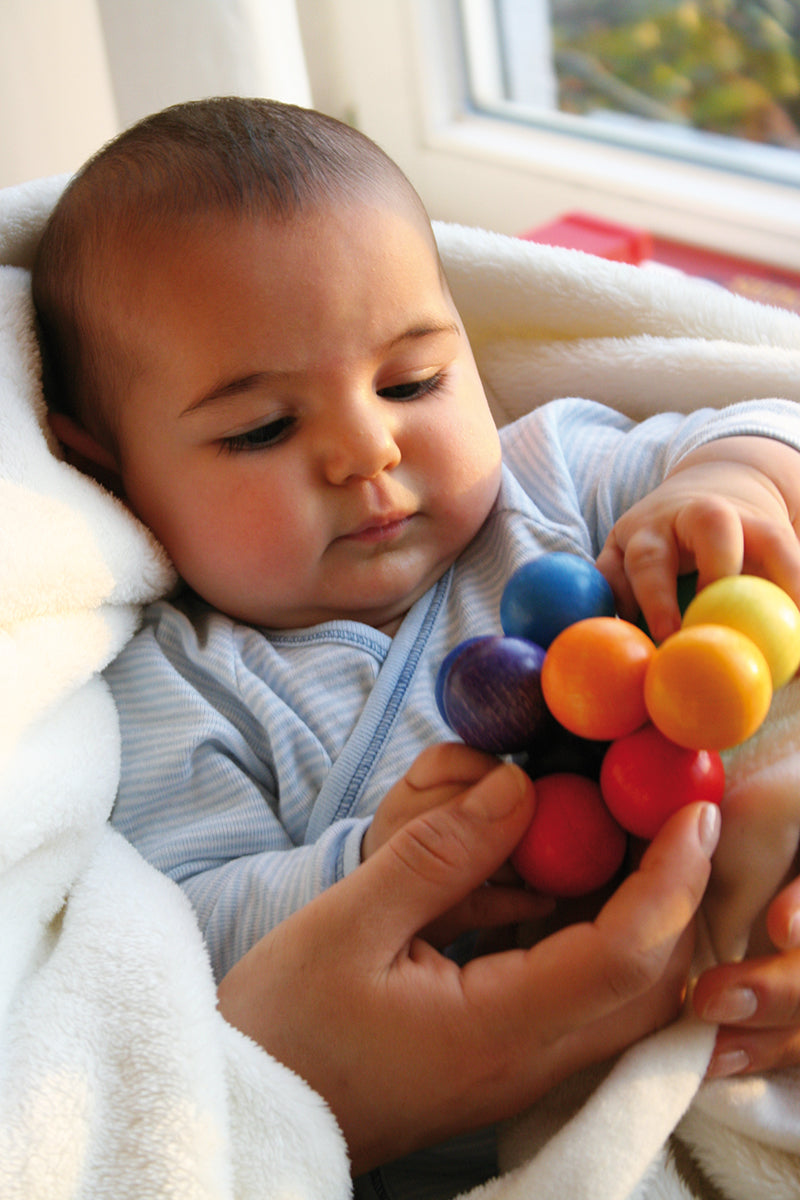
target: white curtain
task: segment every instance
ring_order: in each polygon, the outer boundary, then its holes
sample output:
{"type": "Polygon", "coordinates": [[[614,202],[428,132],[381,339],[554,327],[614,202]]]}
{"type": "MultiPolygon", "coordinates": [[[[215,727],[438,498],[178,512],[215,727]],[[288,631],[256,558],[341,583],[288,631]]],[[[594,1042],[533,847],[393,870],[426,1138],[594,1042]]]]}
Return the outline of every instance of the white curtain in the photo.
{"type": "Polygon", "coordinates": [[[152,111],[178,101],[219,94],[266,95],[310,105],[310,93],[294,0],[1,0],[0,19],[0,188],[38,176],[75,170],[89,154],[120,129],[152,111]]]}

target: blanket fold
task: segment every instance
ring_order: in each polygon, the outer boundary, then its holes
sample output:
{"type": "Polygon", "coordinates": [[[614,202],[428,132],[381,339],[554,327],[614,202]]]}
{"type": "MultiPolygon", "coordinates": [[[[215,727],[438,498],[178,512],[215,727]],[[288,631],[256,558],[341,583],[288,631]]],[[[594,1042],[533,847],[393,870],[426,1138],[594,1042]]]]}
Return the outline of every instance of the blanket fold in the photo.
{"type": "MultiPolygon", "coordinates": [[[[350,1191],[345,1148],[330,1111],[306,1085],[227,1025],[216,1011],[212,976],[190,908],[179,890],[147,865],[107,824],[119,774],[119,738],[114,705],[99,673],[132,635],[141,605],[172,588],[175,574],[160,548],[122,504],[60,460],[45,419],[28,273],[40,230],[65,181],[55,177],[0,192],[0,942],[0,1194],[6,1200],[134,1200],[154,1194],[194,1200],[345,1197],[350,1191]]],[[[773,394],[800,400],[800,317],[733,297],[715,286],[663,269],[641,269],[463,227],[436,226],[443,261],[499,422],[558,395],[586,395],[640,417],[664,407],[681,409],[773,394]]],[[[700,1086],[714,1033],[687,1018],[634,1048],[609,1068],[571,1079],[503,1133],[504,1175],[473,1194],[494,1200],[588,1198],[592,1200],[681,1200],[700,1194],[670,1146],[681,1145],[718,1197],[800,1195],[800,1079],[796,1073],[700,1086]]],[[[784,822],[795,821],[797,687],[794,683],[748,752],[731,759],[732,794],[768,867],[758,887],[739,893],[736,849],[722,845],[706,915],[716,953],[741,952],[775,881],[775,833],[752,815],[746,799],[757,791],[765,807],[779,793],[784,822]]],[[[779,849],[789,868],[794,832],[779,849]]]]}
{"type": "Polygon", "coordinates": [[[225,1023],[218,1012],[211,970],[190,906],[178,888],[151,868],[107,824],[119,779],[119,734],[115,707],[100,673],[136,629],[140,605],[172,588],[175,576],[161,548],[122,504],[60,460],[46,426],[28,270],[39,230],[63,182],[48,180],[0,193],[0,248],[0,314],[0,945],[0,1194],[6,1200],[130,1200],[167,1195],[184,1200],[345,1197],[351,1192],[345,1147],[330,1111],[306,1085],[225,1023]]]}

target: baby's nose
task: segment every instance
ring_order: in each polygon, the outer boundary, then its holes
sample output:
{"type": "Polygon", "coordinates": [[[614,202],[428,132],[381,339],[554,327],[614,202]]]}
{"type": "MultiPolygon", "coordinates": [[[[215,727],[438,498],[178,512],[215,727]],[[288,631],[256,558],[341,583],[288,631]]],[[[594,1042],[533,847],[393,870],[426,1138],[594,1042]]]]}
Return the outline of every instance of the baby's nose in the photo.
{"type": "Polygon", "coordinates": [[[353,478],[371,479],[386,470],[390,470],[400,462],[400,453],[387,417],[376,406],[359,404],[347,413],[340,413],[331,421],[325,464],[326,473],[330,483],[341,484],[353,478]]]}

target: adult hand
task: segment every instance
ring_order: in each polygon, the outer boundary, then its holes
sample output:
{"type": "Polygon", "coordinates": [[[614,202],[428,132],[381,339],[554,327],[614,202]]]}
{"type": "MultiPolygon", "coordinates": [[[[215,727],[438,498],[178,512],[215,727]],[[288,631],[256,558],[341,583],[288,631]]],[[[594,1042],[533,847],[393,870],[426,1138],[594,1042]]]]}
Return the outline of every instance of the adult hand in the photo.
{"type": "Polygon", "coordinates": [[[678,1011],[693,946],[693,919],[709,875],[709,859],[719,834],[716,806],[688,806],[667,823],[642,860],[592,922],[569,926],[527,950],[514,950],[474,959],[462,967],[443,957],[416,933],[461,901],[504,862],[524,832],[535,806],[534,787],[519,768],[502,764],[453,799],[411,820],[353,873],[278,926],[242,958],[219,985],[219,1007],[227,1019],[304,1078],[328,1101],[348,1142],[354,1175],[422,1146],[517,1113],[560,1080],[588,1063],[605,1059],[673,1017],[678,1011]]]}
{"type": "MultiPolygon", "coordinates": [[[[365,834],[362,844],[362,861],[370,857],[410,820],[455,798],[497,768],[498,758],[458,742],[441,742],[426,747],[381,801],[365,834]]],[[[481,878],[477,887],[461,902],[419,931],[433,946],[444,947],[456,940],[462,933],[472,930],[484,930],[534,921],[552,911],[553,903],[550,898],[537,894],[522,886],[522,881],[510,865],[506,864],[493,877],[491,887],[481,878]]]]}
{"type": "Polygon", "coordinates": [[[708,1071],[709,1079],[800,1065],[800,881],[798,877],[775,897],[767,912],[766,929],[773,944],[780,952],[711,968],[699,978],[693,997],[694,1010],[702,1019],[721,1025],[708,1071]]]}

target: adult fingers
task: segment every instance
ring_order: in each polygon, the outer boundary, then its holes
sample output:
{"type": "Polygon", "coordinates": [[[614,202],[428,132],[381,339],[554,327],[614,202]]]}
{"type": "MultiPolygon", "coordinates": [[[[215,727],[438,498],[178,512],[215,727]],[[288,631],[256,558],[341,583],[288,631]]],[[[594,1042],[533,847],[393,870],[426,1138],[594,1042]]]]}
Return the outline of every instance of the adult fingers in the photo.
{"type": "Polygon", "coordinates": [[[421,935],[435,947],[445,947],[467,932],[495,930],[517,925],[536,923],[553,912],[554,904],[552,898],[535,893],[519,885],[509,886],[486,884],[474,890],[468,897],[449,912],[434,920],[421,931],[421,935]]]}
{"type": "Polygon", "coordinates": [[[709,1079],[756,1073],[800,1066],[800,1028],[793,1026],[774,1030],[748,1030],[721,1026],[706,1074],[709,1079]]]}
{"type": "Polygon", "coordinates": [[[384,946],[389,959],[417,933],[461,902],[489,878],[509,856],[521,838],[533,814],[535,799],[534,785],[518,766],[501,763],[449,802],[422,813],[401,828],[354,873],[341,882],[341,903],[363,904],[361,897],[367,896],[376,919],[368,924],[361,922],[368,944],[364,949],[371,954],[377,944],[384,946]]]}
{"type": "Polygon", "coordinates": [[[707,970],[697,982],[693,999],[695,1010],[701,1018],[715,1023],[753,1029],[778,1028],[800,1024],[800,949],[777,955],[762,957],[737,963],[724,964],[707,970]]]}
{"type": "Polygon", "coordinates": [[[660,1017],[632,1018],[631,1000],[658,989],[688,928],[708,874],[712,833],[697,807],[676,814],[653,842],[639,868],[615,894],[594,923],[566,928],[528,951],[513,950],[474,959],[463,968],[438,954],[414,933],[469,892],[506,857],[521,835],[534,809],[534,787],[519,769],[502,765],[449,804],[412,821],[358,869],[263,938],[220,983],[220,1008],[229,1020],[302,1075],[329,1100],[361,1170],[434,1139],[490,1122],[522,1109],[570,1070],[620,1049],[656,1023],[660,1017]],[[610,1037],[600,1037],[603,1018],[614,1012],[631,1018],[610,1037]]]}
{"type": "Polygon", "coordinates": [[[498,765],[497,757],[458,742],[440,742],[429,746],[419,754],[406,772],[404,778],[413,790],[426,791],[434,787],[453,785],[460,787],[477,782],[498,765]]]}
{"type": "Polygon", "coordinates": [[[362,846],[362,859],[368,859],[413,817],[448,802],[499,765],[497,757],[457,742],[444,742],[431,745],[421,752],[405,773],[387,792],[365,834],[362,846]]]}
{"type": "Polygon", "coordinates": [[[772,942],[778,949],[785,950],[800,948],[800,875],[782,889],[772,902],[767,913],[767,931],[772,942]]]}
{"type": "Polygon", "coordinates": [[[709,1071],[710,1078],[800,1064],[800,949],[783,954],[715,967],[704,973],[698,981],[693,998],[694,1009],[701,1018],[721,1026],[709,1071]]]}
{"type": "Polygon", "coordinates": [[[692,805],[673,816],[647,850],[639,866],[612,895],[593,922],[569,926],[519,956],[498,960],[476,960],[465,967],[465,984],[475,989],[475,1008],[492,1016],[498,1030],[505,1033],[517,1023],[548,1022],[552,1041],[601,1019],[657,986],[694,918],[710,873],[710,857],[719,837],[719,814],[714,805],[692,805]],[[557,988],[562,1002],[553,1012],[552,989],[557,988]],[[519,1001],[528,989],[524,1006],[519,1001]]]}

